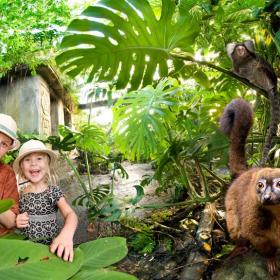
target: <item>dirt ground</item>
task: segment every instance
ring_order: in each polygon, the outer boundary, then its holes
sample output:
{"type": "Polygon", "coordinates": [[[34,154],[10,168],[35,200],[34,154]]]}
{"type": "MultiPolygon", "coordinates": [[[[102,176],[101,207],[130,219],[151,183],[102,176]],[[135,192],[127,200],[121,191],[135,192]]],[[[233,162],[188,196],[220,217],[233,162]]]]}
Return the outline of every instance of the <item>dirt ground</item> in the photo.
{"type": "MultiPolygon", "coordinates": [[[[114,195],[120,199],[126,199],[134,197],[136,194],[136,189],[132,186],[139,184],[143,175],[151,175],[153,172],[151,165],[147,164],[134,164],[124,161],[123,166],[128,174],[128,179],[121,178],[120,174],[116,174],[114,181],[114,195]]],[[[74,237],[74,243],[79,244],[96,238],[102,236],[110,236],[118,233],[119,227],[110,223],[100,222],[94,223],[94,232],[88,232],[88,225],[87,212],[86,208],[79,206],[73,208],[77,214],[79,219],[78,227],[74,237]]],[[[83,191],[74,175],[74,173],[65,161],[60,160],[57,172],[60,179],[60,186],[63,191],[68,202],[71,204],[74,199],[83,193],[83,191]]],[[[154,181],[151,184],[145,187],[145,195],[140,204],[159,204],[169,200],[170,195],[168,194],[158,197],[155,192],[157,185],[154,181]]],[[[111,181],[111,174],[107,174],[103,175],[92,175],[94,185],[110,183],[111,181]]],[[[149,215],[151,211],[146,209],[138,209],[132,213],[133,217],[143,218],[149,215]]],[[[87,180],[87,176],[84,175],[83,178],[86,183],[87,180]]],[[[59,217],[61,224],[63,218],[59,217]]]]}

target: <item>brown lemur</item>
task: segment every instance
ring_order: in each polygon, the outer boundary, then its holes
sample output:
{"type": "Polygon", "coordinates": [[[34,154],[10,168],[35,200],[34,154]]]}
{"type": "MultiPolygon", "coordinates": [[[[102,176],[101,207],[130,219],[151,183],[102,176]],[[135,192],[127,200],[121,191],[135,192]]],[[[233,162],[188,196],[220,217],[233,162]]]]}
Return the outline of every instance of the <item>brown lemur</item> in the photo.
{"type": "Polygon", "coordinates": [[[248,248],[250,244],[258,251],[267,258],[267,266],[268,272],[272,275],[276,275],[278,271],[276,260],[276,252],[280,245],[280,168],[254,168],[248,169],[245,156],[245,147],[246,139],[253,122],[253,113],[249,104],[240,98],[231,101],[226,107],[220,119],[220,128],[229,138],[230,144],[229,159],[229,163],[231,174],[235,178],[228,190],[225,197],[226,219],[227,227],[231,238],[236,241],[236,246],[230,256],[232,258],[245,252],[248,248]]]}
{"type": "Polygon", "coordinates": [[[253,41],[249,40],[242,43],[229,43],[226,48],[228,56],[232,60],[234,73],[243,78],[247,79],[253,84],[264,90],[267,94],[270,104],[270,120],[268,132],[267,132],[264,145],[262,158],[261,162],[261,166],[265,166],[268,160],[269,152],[272,146],[272,138],[276,135],[277,131],[277,127],[280,120],[280,107],[279,97],[277,93],[277,77],[271,65],[265,60],[259,56],[255,53],[253,41]]]}

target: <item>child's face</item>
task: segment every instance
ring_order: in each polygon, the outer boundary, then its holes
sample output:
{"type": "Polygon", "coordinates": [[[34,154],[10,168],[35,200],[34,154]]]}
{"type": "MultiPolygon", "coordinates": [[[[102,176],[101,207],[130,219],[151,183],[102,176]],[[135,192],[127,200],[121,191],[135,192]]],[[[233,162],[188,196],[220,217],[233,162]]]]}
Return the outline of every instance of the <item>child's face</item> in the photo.
{"type": "Polygon", "coordinates": [[[34,153],[29,154],[22,159],[20,165],[24,176],[33,183],[38,184],[38,183],[42,183],[46,177],[48,173],[49,167],[49,158],[47,154],[38,152],[34,152],[34,153]]]}
{"type": "Polygon", "coordinates": [[[9,150],[11,147],[13,143],[13,140],[11,138],[4,134],[0,132],[0,158],[4,156],[9,150]]]}

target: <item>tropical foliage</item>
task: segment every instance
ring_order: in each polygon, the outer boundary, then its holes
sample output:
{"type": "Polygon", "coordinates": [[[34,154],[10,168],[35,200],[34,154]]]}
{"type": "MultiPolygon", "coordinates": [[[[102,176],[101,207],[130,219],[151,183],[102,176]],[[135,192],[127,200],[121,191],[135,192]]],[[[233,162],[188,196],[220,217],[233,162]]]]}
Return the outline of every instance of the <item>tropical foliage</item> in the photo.
{"type": "Polygon", "coordinates": [[[46,142],[50,143],[54,149],[58,150],[62,156],[73,170],[80,186],[83,191],[83,194],[75,198],[72,203],[75,206],[79,205],[87,208],[88,216],[90,222],[99,219],[106,221],[118,221],[128,202],[122,202],[113,194],[114,190],[114,182],[115,174],[118,170],[123,179],[128,177],[128,175],[121,164],[121,157],[112,153],[109,153],[110,150],[107,144],[108,140],[106,135],[103,129],[93,124],[82,124],[79,131],[74,130],[64,126],[59,127],[60,136],[51,136],[46,139],[46,142]],[[105,163],[108,169],[107,172],[112,172],[111,183],[109,184],[94,184],[92,175],[93,171],[90,159],[96,162],[100,159],[105,163]],[[68,156],[68,152],[73,150],[77,148],[79,152],[84,155],[82,161],[85,167],[86,180],[76,166],[68,156]]]}
{"type": "Polygon", "coordinates": [[[8,210],[14,203],[13,199],[3,199],[1,200],[0,201],[0,213],[2,213],[8,210]]]}
{"type": "Polygon", "coordinates": [[[53,58],[55,46],[57,45],[60,36],[62,36],[64,27],[69,21],[70,15],[70,11],[66,1],[62,0],[57,1],[51,0],[46,1],[40,0],[30,0],[18,1],[0,0],[0,8],[1,12],[0,19],[1,23],[0,30],[0,76],[4,74],[12,67],[23,64],[28,65],[33,71],[38,64],[49,61],[53,58]]]}
{"type": "Polygon", "coordinates": [[[175,79],[167,79],[162,81],[154,89],[153,86],[148,86],[138,91],[131,91],[118,100],[114,107],[113,133],[116,135],[115,139],[119,145],[119,150],[129,158],[129,159],[136,160],[146,159],[160,152],[167,147],[168,136],[171,126],[175,121],[179,106],[178,105],[181,89],[178,83],[175,79]],[[149,141],[149,145],[145,145],[147,141],[149,141]]]}
{"type": "MultiPolygon", "coordinates": [[[[61,52],[56,58],[57,65],[72,77],[85,76],[89,83],[110,82],[110,91],[123,89],[123,95],[114,106],[114,116],[112,134],[115,146],[130,160],[152,160],[156,169],[153,177],[147,177],[136,187],[137,196],[130,202],[135,206],[144,195],[144,186],[154,178],[160,182],[158,193],[174,187],[176,200],[183,192],[188,201],[176,202],[178,206],[213,201],[218,197],[227,177],[225,170],[227,141],[218,131],[218,119],[225,105],[236,96],[242,96],[253,104],[255,111],[255,124],[250,139],[250,165],[257,165],[262,148],[262,144],[269,122],[269,105],[262,91],[244,79],[239,78],[229,70],[232,66],[225,50],[226,43],[254,39],[257,52],[274,66],[276,74],[280,77],[280,4],[274,0],[256,0],[240,1],[216,0],[212,1],[176,0],[99,0],[87,8],[80,16],[71,22],[61,44],[61,52]]],[[[68,21],[69,11],[62,1],[39,1],[29,0],[12,2],[0,0],[1,11],[4,15],[1,36],[0,75],[13,65],[25,63],[32,67],[38,63],[38,54],[50,49],[61,34],[58,27],[64,25],[68,21]],[[19,8],[25,21],[15,19],[19,8]]],[[[113,185],[92,187],[89,155],[105,158],[112,168],[113,175],[118,168],[125,174],[118,160],[109,158],[105,143],[108,139],[104,132],[88,123],[78,131],[67,128],[61,129],[61,137],[52,137],[48,139],[61,153],[72,167],[84,192],[74,203],[88,207],[91,219],[98,217],[113,221],[120,219],[120,203],[113,198],[113,185]],[[87,185],[65,153],[77,147],[85,152],[85,163],[88,179],[87,185]]],[[[134,279],[105,268],[118,259],[110,260],[117,252],[108,251],[101,241],[93,248],[89,243],[77,249],[93,258],[74,267],[78,272],[73,279],[89,279],[93,270],[97,278],[108,274],[113,279],[134,279]],[[103,249],[107,253],[103,257],[93,255],[103,249]],[[105,260],[105,264],[99,265],[99,260],[105,260]]],[[[135,248],[149,252],[155,247],[151,231],[140,230],[139,236],[134,241],[135,248]]],[[[16,273],[30,261],[24,256],[11,260],[18,265],[15,270],[11,270],[11,263],[2,267],[5,273],[16,273]]],[[[276,140],[270,154],[280,149],[276,140]]],[[[277,166],[279,161],[271,156],[271,164],[277,166]]],[[[7,209],[9,202],[0,209],[7,209]]],[[[175,205],[167,202],[164,206],[175,205]]]]}
{"type": "Polygon", "coordinates": [[[64,37],[61,47],[66,48],[70,48],[57,57],[57,63],[61,65],[61,70],[66,70],[68,74],[74,77],[83,72],[88,72],[88,80],[92,81],[94,77],[99,81],[103,80],[108,81],[116,79],[116,88],[125,88],[129,82],[133,89],[153,83],[153,76],[156,70],[159,72],[161,77],[165,77],[169,75],[171,71],[178,71],[183,67],[183,63],[177,59],[173,59],[169,54],[170,51],[177,48],[189,53],[194,53],[191,44],[199,32],[199,24],[196,18],[192,17],[187,13],[180,13],[176,12],[176,6],[174,1],[167,0],[163,0],[161,14],[159,20],[156,16],[147,0],[139,1],[99,1],[96,5],[88,7],[82,14],[85,18],[73,20],[67,29],[75,34],[64,37]],[[173,61],[173,68],[169,67],[168,60],[173,61]]]}
{"type": "Polygon", "coordinates": [[[95,241],[86,242],[79,246],[74,251],[75,255],[73,263],[65,262],[50,252],[48,246],[29,241],[9,239],[0,239],[0,247],[2,253],[0,257],[1,263],[0,274],[3,279],[41,279],[73,279],[77,280],[90,279],[100,279],[107,280],[111,279],[136,280],[134,276],[110,269],[111,265],[119,261],[125,257],[127,253],[126,240],[120,237],[113,237],[109,238],[102,238],[95,241]]]}
{"type": "Polygon", "coordinates": [[[1,277],[8,279],[27,279],[27,274],[29,279],[38,279],[39,276],[42,279],[48,279],[56,277],[59,279],[68,279],[80,269],[83,257],[83,255],[80,249],[75,250],[75,259],[73,264],[61,261],[58,257],[50,252],[48,246],[40,244],[36,244],[30,241],[16,240],[0,239],[0,247],[2,252],[1,257],[1,277]]]}
{"type": "MultiPolygon", "coordinates": [[[[143,160],[152,159],[156,161],[157,170],[154,178],[161,182],[161,191],[175,184],[179,189],[186,188],[190,197],[198,199],[209,198],[209,188],[216,193],[217,186],[225,184],[217,173],[218,168],[227,164],[224,150],[227,146],[225,138],[218,132],[217,125],[218,119],[224,106],[234,97],[242,96],[256,105],[256,126],[258,133],[252,133],[254,141],[258,138],[262,143],[267,128],[269,116],[267,101],[261,93],[255,92],[258,88],[229,71],[231,63],[226,54],[225,47],[229,42],[253,39],[257,50],[279,71],[279,17],[277,13],[279,6],[275,1],[254,0],[248,1],[195,1],[183,0],[178,2],[165,0],[159,1],[106,1],[100,0],[82,13],[82,17],[72,21],[68,28],[69,35],[64,37],[61,44],[62,52],[56,59],[62,70],[74,77],[83,74],[87,75],[88,81],[113,81],[117,88],[127,88],[136,90],[125,93],[114,106],[114,116],[113,127],[114,139],[119,149],[129,159],[143,160]],[[170,79],[157,82],[161,78],[165,79],[169,74],[178,80],[170,79]]],[[[254,154],[252,163],[258,161],[262,145],[253,145],[251,150],[254,154]]]]}
{"type": "Polygon", "coordinates": [[[96,5],[88,7],[82,14],[84,18],[73,20],[67,30],[73,34],[64,37],[61,47],[65,50],[57,57],[57,61],[61,68],[74,77],[83,72],[87,72],[89,80],[101,80],[110,81],[115,79],[118,88],[124,88],[130,81],[132,89],[149,84],[154,80],[155,71],[159,77],[165,77],[169,74],[177,75],[181,74],[186,78],[195,77],[206,85],[210,86],[205,75],[196,68],[195,64],[186,64],[179,60],[177,56],[173,56],[172,51],[184,53],[184,57],[191,61],[195,60],[191,54],[198,53],[207,58],[214,51],[216,55],[214,61],[221,66],[230,67],[229,61],[225,56],[225,43],[250,37],[256,40],[258,50],[265,50],[266,54],[270,56],[268,60],[277,59],[277,48],[279,48],[279,34],[273,26],[272,19],[275,18],[278,7],[275,1],[271,1],[265,6],[265,0],[239,1],[230,2],[226,1],[215,1],[211,4],[207,2],[182,0],[177,7],[175,1],[163,0],[161,10],[157,8],[152,9],[148,1],[122,1],[98,1],[96,5]]]}

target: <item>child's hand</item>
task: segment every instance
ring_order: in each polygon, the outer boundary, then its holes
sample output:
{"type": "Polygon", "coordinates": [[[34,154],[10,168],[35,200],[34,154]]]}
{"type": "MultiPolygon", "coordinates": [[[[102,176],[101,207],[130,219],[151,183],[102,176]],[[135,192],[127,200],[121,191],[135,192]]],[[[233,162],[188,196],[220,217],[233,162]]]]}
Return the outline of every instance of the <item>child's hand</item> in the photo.
{"type": "Polygon", "coordinates": [[[24,212],[24,213],[17,215],[16,220],[16,227],[19,228],[24,228],[29,226],[29,217],[27,212],[24,212]]]}
{"type": "Polygon", "coordinates": [[[52,253],[56,253],[56,255],[66,261],[72,262],[73,260],[74,255],[73,244],[73,240],[67,236],[65,235],[59,234],[52,242],[50,246],[50,250],[52,253]]]}

